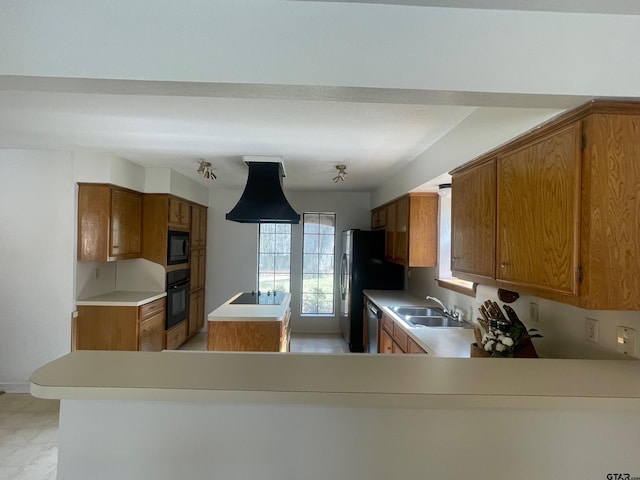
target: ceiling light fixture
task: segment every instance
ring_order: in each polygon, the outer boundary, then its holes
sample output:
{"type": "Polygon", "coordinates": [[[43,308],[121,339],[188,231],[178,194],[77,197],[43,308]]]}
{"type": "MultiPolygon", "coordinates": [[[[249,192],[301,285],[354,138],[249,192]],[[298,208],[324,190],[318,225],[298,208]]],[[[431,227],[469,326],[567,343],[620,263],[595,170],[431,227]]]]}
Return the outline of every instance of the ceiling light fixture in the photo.
{"type": "Polygon", "coordinates": [[[197,168],[197,173],[201,175],[204,178],[212,180],[218,179],[217,178],[213,171],[212,165],[211,163],[206,161],[200,160],[198,170],[197,168]]]}
{"type": "Polygon", "coordinates": [[[345,171],[347,167],[346,165],[337,165],[334,167],[338,170],[338,174],[333,178],[334,183],[336,183],[340,181],[344,181],[346,178],[347,172],[345,171]]]}

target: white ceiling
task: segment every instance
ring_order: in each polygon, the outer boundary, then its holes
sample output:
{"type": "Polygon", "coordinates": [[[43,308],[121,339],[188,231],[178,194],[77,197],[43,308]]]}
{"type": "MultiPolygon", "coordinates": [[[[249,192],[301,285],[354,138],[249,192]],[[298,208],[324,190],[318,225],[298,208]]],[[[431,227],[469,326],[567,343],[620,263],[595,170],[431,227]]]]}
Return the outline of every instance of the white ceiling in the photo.
{"type": "MultiPolygon", "coordinates": [[[[533,116],[537,108],[568,108],[587,100],[580,97],[481,93],[271,85],[253,85],[101,80],[23,78],[5,76],[0,79],[0,148],[38,148],[108,152],[145,166],[171,168],[212,188],[242,187],[246,179],[246,168],[242,161],[244,155],[282,156],[286,172],[285,187],[297,190],[328,190],[371,191],[399,171],[479,108],[504,107],[530,108],[533,116]],[[195,172],[199,158],[210,161],[219,179],[214,182],[199,178],[195,172]],[[337,164],[347,164],[347,180],[336,185],[332,182],[337,164]]],[[[536,1],[502,0],[498,1],[436,0],[373,1],[367,3],[502,9],[640,14],[640,1],[536,1]]]]}

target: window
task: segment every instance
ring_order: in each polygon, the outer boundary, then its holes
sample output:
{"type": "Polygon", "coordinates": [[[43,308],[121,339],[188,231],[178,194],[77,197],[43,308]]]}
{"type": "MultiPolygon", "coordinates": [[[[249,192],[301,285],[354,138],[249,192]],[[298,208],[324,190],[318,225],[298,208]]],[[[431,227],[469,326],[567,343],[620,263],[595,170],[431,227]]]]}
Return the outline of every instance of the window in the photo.
{"type": "Polygon", "coordinates": [[[259,224],[259,236],[258,291],[275,291],[290,292],[290,288],[291,228],[290,224],[266,224],[259,224]]]}
{"type": "Polygon", "coordinates": [[[331,213],[303,213],[303,268],[302,301],[301,314],[334,314],[334,272],[336,215],[331,213]]]}

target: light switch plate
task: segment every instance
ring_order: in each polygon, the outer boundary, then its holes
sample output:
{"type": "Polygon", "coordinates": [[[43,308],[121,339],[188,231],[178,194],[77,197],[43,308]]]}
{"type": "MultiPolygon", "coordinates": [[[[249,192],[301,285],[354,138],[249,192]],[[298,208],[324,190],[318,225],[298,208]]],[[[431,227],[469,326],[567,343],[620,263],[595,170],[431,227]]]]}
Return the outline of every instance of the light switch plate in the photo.
{"type": "Polygon", "coordinates": [[[628,327],[622,326],[617,326],[617,351],[626,355],[635,356],[635,347],[637,336],[636,330],[628,327]]]}

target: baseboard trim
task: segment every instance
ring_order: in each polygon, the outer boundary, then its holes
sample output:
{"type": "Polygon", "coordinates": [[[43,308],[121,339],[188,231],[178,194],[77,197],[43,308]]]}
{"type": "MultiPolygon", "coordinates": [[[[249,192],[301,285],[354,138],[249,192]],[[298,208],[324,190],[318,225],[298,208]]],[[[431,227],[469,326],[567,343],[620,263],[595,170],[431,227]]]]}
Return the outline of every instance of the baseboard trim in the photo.
{"type": "Polygon", "coordinates": [[[30,393],[30,387],[28,383],[0,383],[0,393],[30,393]]]}

